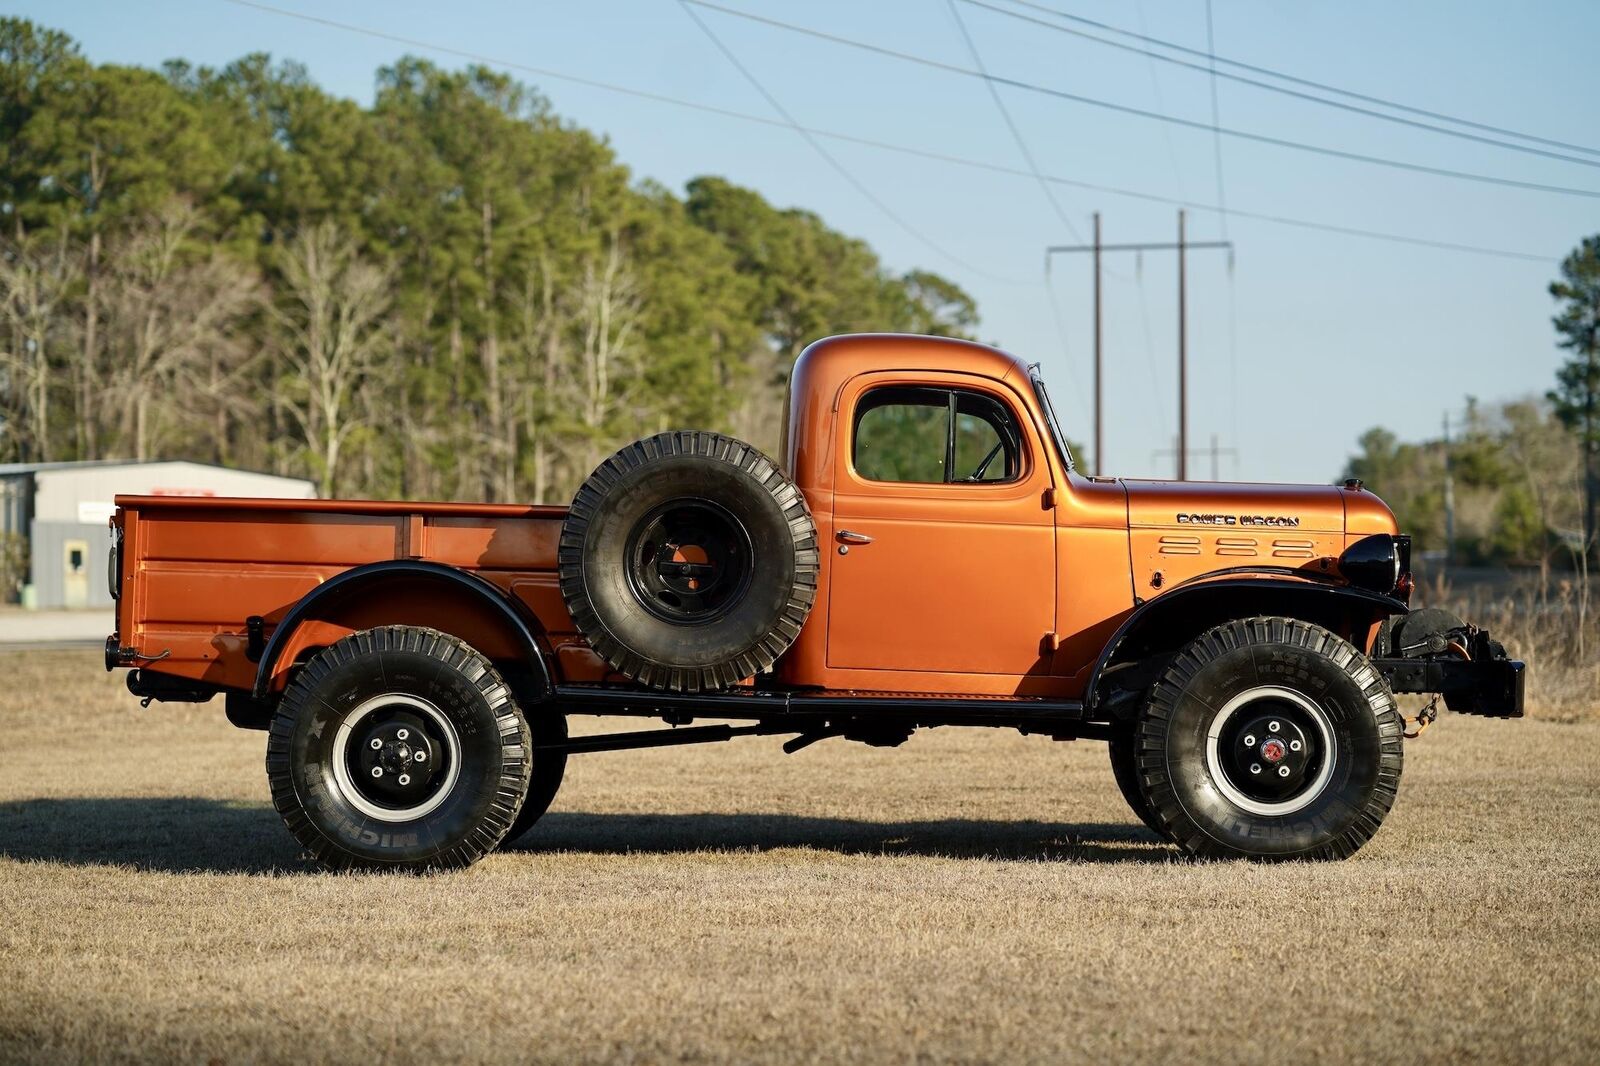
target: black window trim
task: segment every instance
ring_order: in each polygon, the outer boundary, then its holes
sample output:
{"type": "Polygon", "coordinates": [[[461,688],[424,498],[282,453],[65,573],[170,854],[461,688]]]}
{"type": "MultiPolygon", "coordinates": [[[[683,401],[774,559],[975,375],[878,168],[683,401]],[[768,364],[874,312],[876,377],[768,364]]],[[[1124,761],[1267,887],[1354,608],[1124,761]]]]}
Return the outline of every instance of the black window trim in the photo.
{"type": "Polygon", "coordinates": [[[1058,422],[1055,411],[1040,370],[1040,364],[1036,362],[1029,365],[1028,370],[1031,382],[1037,399],[1042,409],[1051,440],[1058,452],[1058,456],[1067,472],[1075,472],[1076,468],[1074,460],[1058,422]]]}
{"type": "Polygon", "coordinates": [[[851,467],[860,478],[879,484],[939,485],[969,484],[987,486],[1013,485],[1025,479],[1027,454],[1016,409],[1002,398],[984,391],[961,386],[936,384],[921,385],[888,383],[867,388],[856,401],[852,422],[850,445],[851,467]],[[883,404],[868,406],[865,401],[875,393],[889,391],[911,393],[944,393],[946,397],[946,433],[943,481],[891,481],[868,477],[860,472],[855,463],[859,428],[864,416],[883,404]],[[1003,417],[1003,423],[995,428],[1003,446],[1010,445],[1016,456],[1016,471],[1013,476],[1000,480],[970,482],[954,477],[957,437],[958,396],[965,394],[996,404],[1003,417]]]}

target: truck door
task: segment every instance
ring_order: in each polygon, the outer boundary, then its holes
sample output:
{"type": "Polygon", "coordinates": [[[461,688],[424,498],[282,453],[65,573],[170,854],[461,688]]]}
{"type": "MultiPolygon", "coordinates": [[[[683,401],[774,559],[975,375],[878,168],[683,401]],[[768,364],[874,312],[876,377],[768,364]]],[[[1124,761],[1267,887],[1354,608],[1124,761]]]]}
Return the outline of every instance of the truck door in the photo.
{"type": "Polygon", "coordinates": [[[840,397],[829,593],[827,661],[829,668],[1011,675],[1048,673],[1047,637],[1055,626],[1055,560],[1052,510],[1044,506],[1052,477],[1037,435],[1013,392],[993,380],[956,374],[920,376],[911,384],[886,373],[854,378],[840,397]]]}

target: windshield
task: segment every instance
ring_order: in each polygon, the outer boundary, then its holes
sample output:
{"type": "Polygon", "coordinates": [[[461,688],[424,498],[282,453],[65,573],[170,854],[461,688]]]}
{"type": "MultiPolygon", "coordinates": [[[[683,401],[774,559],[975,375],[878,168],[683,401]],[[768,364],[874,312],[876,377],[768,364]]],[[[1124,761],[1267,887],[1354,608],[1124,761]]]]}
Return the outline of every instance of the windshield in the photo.
{"type": "Polygon", "coordinates": [[[1035,363],[1029,367],[1030,377],[1037,397],[1044,412],[1049,431],[1062,462],[1069,471],[1075,469],[1073,459],[1064,436],[1060,428],[1051,400],[1039,371],[1039,364],[1035,363]]]}

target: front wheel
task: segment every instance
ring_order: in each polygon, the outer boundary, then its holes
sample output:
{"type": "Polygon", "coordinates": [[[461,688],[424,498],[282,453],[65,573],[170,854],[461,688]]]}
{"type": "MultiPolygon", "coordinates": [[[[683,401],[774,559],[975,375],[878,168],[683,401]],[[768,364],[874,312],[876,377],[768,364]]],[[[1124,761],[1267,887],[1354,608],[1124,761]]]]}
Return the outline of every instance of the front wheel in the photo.
{"type": "Polygon", "coordinates": [[[1115,782],[1120,792],[1132,811],[1151,831],[1165,839],[1166,831],[1156,816],[1140,786],[1137,764],[1137,738],[1134,723],[1114,723],[1108,746],[1109,759],[1115,782]]]}
{"type": "Polygon", "coordinates": [[[273,802],[294,835],[322,865],[335,869],[357,868],[422,870],[456,868],[474,863],[504,839],[529,789],[531,739],[529,726],[505,681],[481,654],[457,638],[426,628],[393,626],[358,632],[321,651],[298,672],[279,706],[270,730],[266,761],[273,802]]]}
{"type": "Polygon", "coordinates": [[[1140,789],[1160,827],[1185,851],[1203,857],[1273,860],[1347,858],[1375,834],[1395,800],[1402,767],[1402,724],[1392,694],[1365,656],[1344,640],[1317,625],[1286,618],[1254,618],[1230,622],[1206,632],[1183,650],[1155,685],[1136,732],[1136,766],[1140,789]]]}

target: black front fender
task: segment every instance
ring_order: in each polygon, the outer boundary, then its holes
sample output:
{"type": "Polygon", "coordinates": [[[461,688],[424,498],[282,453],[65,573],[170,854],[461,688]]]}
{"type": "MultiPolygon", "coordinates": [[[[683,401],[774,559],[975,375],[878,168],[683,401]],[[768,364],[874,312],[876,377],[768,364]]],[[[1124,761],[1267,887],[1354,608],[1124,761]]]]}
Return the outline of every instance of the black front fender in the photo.
{"type": "Polygon", "coordinates": [[[1096,660],[1084,691],[1086,711],[1092,714],[1101,696],[1101,684],[1107,667],[1114,662],[1119,651],[1131,641],[1164,625],[1177,625],[1195,637],[1212,625],[1232,619],[1270,614],[1298,618],[1314,622],[1329,615],[1353,610],[1379,618],[1408,613],[1409,607],[1401,599],[1357,587],[1327,581],[1257,573],[1251,575],[1216,579],[1204,577],[1175,587],[1164,594],[1139,604],[1117,629],[1096,660]]]}

